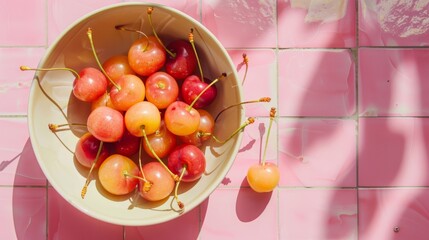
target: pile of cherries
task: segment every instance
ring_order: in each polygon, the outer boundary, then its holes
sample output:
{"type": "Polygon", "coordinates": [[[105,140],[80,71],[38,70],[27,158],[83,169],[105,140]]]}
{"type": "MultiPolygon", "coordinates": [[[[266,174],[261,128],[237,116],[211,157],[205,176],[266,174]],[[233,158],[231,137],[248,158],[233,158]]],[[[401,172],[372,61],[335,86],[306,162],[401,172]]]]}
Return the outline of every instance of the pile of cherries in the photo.
{"type": "MultiPolygon", "coordinates": [[[[75,154],[77,161],[89,168],[97,161],[99,181],[106,191],[116,195],[128,194],[138,187],[141,196],[148,201],[158,201],[170,196],[179,182],[189,182],[198,180],[205,171],[206,162],[204,154],[199,148],[205,140],[209,139],[214,130],[214,120],[210,113],[203,109],[215,100],[217,93],[216,86],[205,81],[195,74],[197,66],[197,56],[192,44],[192,38],[188,41],[181,39],[174,40],[165,48],[156,36],[142,36],[129,47],[128,55],[114,56],[103,63],[100,71],[94,68],[84,68],[73,83],[73,95],[82,101],[91,103],[92,110],[88,117],[86,126],[89,131],[77,143],[75,154]],[[157,160],[142,165],[141,160],[142,148],[148,156],[157,160]],[[132,160],[132,156],[139,152],[139,165],[132,160]],[[166,157],[166,165],[162,159],[166,157]]],[[[88,36],[93,46],[91,29],[88,29],[88,36]]],[[[85,196],[86,186],[81,194],[85,196]]],[[[182,209],[183,204],[177,201],[182,209]]]]}
{"type": "MultiPolygon", "coordinates": [[[[87,35],[99,68],[87,67],[78,72],[68,68],[34,69],[27,67],[21,67],[22,70],[36,70],[40,71],[69,70],[76,76],[73,83],[73,95],[78,99],[91,105],[91,111],[84,126],[89,130],[77,142],[74,153],[75,159],[83,166],[89,169],[88,176],[82,190],[81,195],[84,199],[94,169],[98,169],[98,180],[106,191],[114,195],[127,195],[137,189],[141,197],[149,201],[157,201],[165,199],[174,192],[174,198],[181,210],[185,206],[178,198],[178,187],[180,182],[191,182],[199,180],[205,171],[206,163],[204,154],[200,148],[204,141],[211,139],[223,143],[230,139],[247,125],[253,123],[254,119],[250,118],[226,140],[222,141],[214,136],[215,119],[205,108],[216,99],[217,91],[215,83],[227,76],[222,73],[218,78],[211,80],[204,77],[194,42],[192,28],[189,34],[189,39],[175,39],[165,46],[156,33],[152,24],[151,15],[154,8],[148,8],[148,18],[154,34],[149,36],[142,32],[122,26],[115,27],[119,31],[130,31],[138,33],[142,36],[132,43],[127,54],[113,56],[101,63],[98,58],[94,44],[92,30],[88,28],[87,35]],[[143,155],[155,160],[146,161],[142,162],[143,155]]],[[[50,129],[55,132],[63,125],[50,124],[50,129]]]]}

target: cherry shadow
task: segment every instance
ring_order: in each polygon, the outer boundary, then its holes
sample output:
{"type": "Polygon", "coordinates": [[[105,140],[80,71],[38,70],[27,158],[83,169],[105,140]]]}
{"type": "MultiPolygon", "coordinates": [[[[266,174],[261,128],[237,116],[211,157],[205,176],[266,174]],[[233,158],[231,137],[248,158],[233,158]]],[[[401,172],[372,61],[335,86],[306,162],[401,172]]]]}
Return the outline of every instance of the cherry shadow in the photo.
{"type": "Polygon", "coordinates": [[[241,222],[251,222],[258,218],[265,210],[274,192],[262,193],[258,193],[247,187],[245,187],[247,182],[247,178],[244,178],[240,187],[236,201],[236,214],[238,218],[241,222]]]}

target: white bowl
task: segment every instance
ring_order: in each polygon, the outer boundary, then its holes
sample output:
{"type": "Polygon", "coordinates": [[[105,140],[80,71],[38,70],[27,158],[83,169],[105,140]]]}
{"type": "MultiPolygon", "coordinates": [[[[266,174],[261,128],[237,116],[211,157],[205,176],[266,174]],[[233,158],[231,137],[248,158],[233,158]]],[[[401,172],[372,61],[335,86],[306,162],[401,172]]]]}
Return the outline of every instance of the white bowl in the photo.
{"type": "MultiPolygon", "coordinates": [[[[146,12],[148,6],[154,6],[153,22],[158,33],[167,45],[172,38],[187,39],[190,29],[194,28],[195,39],[206,77],[214,78],[225,72],[229,76],[217,83],[218,97],[208,110],[215,115],[224,107],[242,101],[241,88],[234,65],[223,47],[213,34],[208,31],[204,26],[192,18],[177,10],[162,5],[143,3],[123,3],[103,8],[81,18],[67,29],[49,49],[39,65],[40,68],[67,67],[78,70],[88,66],[97,66],[93,57],[86,33],[88,27],[92,27],[95,46],[102,62],[114,54],[125,53],[133,41],[139,37],[136,33],[115,30],[116,25],[129,24],[151,34],[146,12]]],[[[62,131],[55,134],[48,129],[48,123],[66,123],[67,121],[60,112],[46,97],[34,80],[30,93],[28,115],[30,138],[38,161],[49,182],[62,197],[75,207],[86,214],[100,220],[115,224],[135,226],[150,225],[164,222],[180,216],[176,209],[172,196],[164,202],[150,203],[132,195],[124,197],[114,197],[104,192],[94,176],[84,200],[80,194],[89,170],[80,168],[70,151],[66,149],[65,145],[73,151],[76,143],[84,131],[78,131],[76,127],[71,131],[62,131]]],[[[195,184],[181,184],[179,197],[185,205],[185,212],[189,211],[204,201],[221,182],[232,165],[241,142],[241,133],[223,146],[210,141],[203,149],[207,162],[206,174],[195,184]]],[[[75,99],[71,93],[74,76],[66,71],[54,71],[52,72],[36,72],[35,79],[39,78],[44,89],[64,110],[68,116],[68,122],[85,123],[89,112],[88,105],[75,99]]],[[[220,138],[225,138],[237,128],[244,120],[244,111],[240,108],[229,111],[217,121],[215,133],[220,138]]]]}

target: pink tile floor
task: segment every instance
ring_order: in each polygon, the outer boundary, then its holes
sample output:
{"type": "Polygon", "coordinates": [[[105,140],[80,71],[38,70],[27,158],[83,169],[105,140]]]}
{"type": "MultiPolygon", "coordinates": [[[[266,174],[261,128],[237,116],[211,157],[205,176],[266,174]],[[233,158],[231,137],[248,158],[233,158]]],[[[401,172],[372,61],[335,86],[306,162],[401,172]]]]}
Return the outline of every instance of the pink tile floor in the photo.
{"type": "Polygon", "coordinates": [[[246,101],[268,95],[273,99],[269,105],[246,105],[246,115],[258,117],[257,123],[244,130],[241,149],[232,168],[223,182],[204,203],[184,216],[166,223],[145,227],[116,226],[93,219],[73,208],[49,185],[38,165],[29,138],[26,121],[28,95],[33,73],[22,73],[17,68],[23,64],[35,66],[47,48],[66,27],[84,14],[101,7],[127,1],[113,0],[18,0],[12,1],[0,0],[0,164],[0,239],[89,239],[271,239],[312,240],[335,239],[388,240],[429,239],[429,83],[429,2],[422,0],[347,0],[325,1],[275,0],[253,1],[223,0],[160,0],[155,2],[171,6],[183,11],[201,22],[215,34],[227,49],[241,77],[244,73],[241,55],[247,52],[250,66],[248,77],[243,87],[246,101]],[[278,187],[270,194],[257,194],[250,189],[245,179],[247,168],[260,159],[268,122],[266,113],[271,106],[278,107],[279,116],[274,125],[266,160],[277,163],[281,171],[281,180],[278,187]]]}

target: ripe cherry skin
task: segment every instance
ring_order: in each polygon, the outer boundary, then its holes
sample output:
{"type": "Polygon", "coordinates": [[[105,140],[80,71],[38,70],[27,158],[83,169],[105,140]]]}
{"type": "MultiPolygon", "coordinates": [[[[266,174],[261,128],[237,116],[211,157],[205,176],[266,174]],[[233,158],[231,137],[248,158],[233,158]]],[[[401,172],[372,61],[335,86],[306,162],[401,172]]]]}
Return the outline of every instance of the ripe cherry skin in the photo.
{"type": "Polygon", "coordinates": [[[195,132],[198,128],[199,123],[200,119],[200,116],[197,110],[193,108],[189,109],[189,105],[181,101],[176,101],[169,105],[164,114],[164,118],[167,129],[175,135],[180,136],[188,135],[195,132]]]}
{"type": "Polygon", "coordinates": [[[151,102],[159,109],[164,109],[168,107],[172,102],[176,101],[179,93],[179,89],[178,85],[176,81],[172,76],[165,72],[156,72],[148,77],[145,82],[146,94],[147,101],[151,102]]]}
{"type": "MultiPolygon", "coordinates": [[[[160,127],[156,132],[152,134],[147,136],[150,145],[156,154],[159,158],[163,158],[167,156],[175,147],[177,142],[176,136],[167,129],[163,120],[162,119],[160,127]]],[[[143,141],[143,146],[145,151],[150,157],[155,158],[146,142],[147,141],[143,141]]]]}
{"type": "Polygon", "coordinates": [[[144,136],[142,129],[143,126],[146,134],[146,135],[150,135],[159,129],[161,122],[161,117],[160,113],[158,109],[155,105],[147,101],[142,101],[144,102],[139,102],[130,107],[125,114],[125,125],[129,132],[135,136],[140,137],[144,136]]]}
{"type": "Polygon", "coordinates": [[[129,193],[133,191],[138,185],[139,179],[132,176],[135,176],[140,176],[139,167],[129,158],[118,154],[115,154],[110,156],[100,165],[98,173],[99,179],[101,184],[105,190],[112,194],[117,195],[124,195],[129,193]],[[125,174],[129,174],[130,176],[126,176],[125,174]]]}
{"type": "Polygon", "coordinates": [[[149,201],[158,201],[163,199],[169,196],[174,189],[175,184],[174,180],[168,171],[158,162],[149,162],[142,167],[145,177],[151,184],[150,190],[146,192],[143,188],[143,184],[140,180],[139,187],[139,192],[141,196],[145,199],[149,201]]]}
{"type": "Polygon", "coordinates": [[[118,111],[108,107],[102,106],[93,110],[88,117],[87,122],[87,127],[89,132],[95,137],[101,141],[106,142],[115,142],[120,140],[124,132],[124,124],[123,115],[118,111]]]}
{"type": "Polygon", "coordinates": [[[106,92],[97,99],[91,102],[91,111],[92,111],[96,108],[100,107],[101,106],[106,106],[111,108],[115,108],[114,107],[112,103],[110,98],[110,94],[107,92],[106,92]]]}
{"type": "Polygon", "coordinates": [[[166,59],[166,53],[163,47],[154,36],[150,36],[147,38],[143,37],[137,40],[133,43],[129,49],[128,54],[128,60],[131,67],[138,75],[143,76],[148,76],[154,73],[163,67],[165,63],[166,59]]]}
{"type": "Polygon", "coordinates": [[[115,153],[129,157],[130,157],[138,152],[140,143],[140,138],[133,135],[125,128],[124,133],[120,140],[111,144],[110,146],[110,150],[115,153]]]}
{"type": "Polygon", "coordinates": [[[183,144],[176,147],[170,154],[168,158],[168,167],[174,174],[180,175],[184,167],[186,167],[186,170],[181,181],[186,182],[192,182],[197,180],[201,177],[205,170],[206,164],[204,153],[200,149],[193,145],[187,144],[183,144]]]}
{"type": "Polygon", "coordinates": [[[90,67],[82,69],[79,73],[80,77],[75,79],[73,83],[73,93],[79,100],[87,102],[91,102],[97,99],[106,92],[108,84],[107,79],[102,72],[97,69],[90,67]]]}
{"type": "Polygon", "coordinates": [[[196,56],[193,50],[192,46],[189,41],[186,41],[182,39],[177,39],[169,44],[166,48],[175,53],[175,56],[168,55],[165,65],[166,71],[173,77],[178,80],[184,79],[190,75],[195,71],[197,65],[197,61],[196,56]]]}
{"type": "Polygon", "coordinates": [[[138,77],[134,75],[128,74],[129,75],[124,75],[118,78],[116,82],[120,87],[120,89],[113,87],[110,91],[110,99],[115,109],[121,111],[125,111],[129,108],[136,103],[144,100],[145,96],[145,86],[142,80],[138,77]]]}
{"type": "Polygon", "coordinates": [[[260,164],[260,163],[252,165],[248,170],[246,178],[251,188],[256,192],[271,192],[278,185],[280,177],[280,173],[278,168],[276,164],[267,161],[264,165],[260,164]]]}
{"type": "MultiPolygon", "coordinates": [[[[191,104],[194,100],[209,84],[209,83],[201,81],[199,77],[195,75],[191,75],[186,78],[183,83],[181,87],[181,95],[183,99],[187,104],[191,104]]],[[[196,102],[193,107],[198,108],[203,108],[207,106],[214,101],[217,95],[217,89],[215,85],[213,85],[207,89],[196,102]]]]}
{"type": "Polygon", "coordinates": [[[129,65],[128,60],[128,56],[126,55],[115,55],[106,60],[103,64],[103,67],[108,76],[114,81],[116,82],[118,78],[124,75],[130,74],[135,75],[135,73],[129,65]]]}
{"type": "MultiPolygon", "coordinates": [[[[88,132],[81,136],[78,141],[75,148],[75,157],[78,162],[83,166],[87,168],[90,168],[95,160],[99,149],[100,144],[100,140],[97,139],[88,132]]],[[[103,145],[96,164],[94,168],[98,168],[105,159],[109,156],[109,152],[106,146],[107,145],[103,145]]]]}
{"type": "Polygon", "coordinates": [[[203,109],[197,109],[200,115],[200,122],[198,127],[196,131],[188,135],[183,136],[179,136],[179,139],[184,143],[188,143],[196,146],[199,147],[203,144],[204,141],[206,141],[212,137],[209,135],[202,135],[205,133],[212,134],[214,131],[214,126],[215,126],[213,117],[212,116],[209,112],[203,109]]]}

